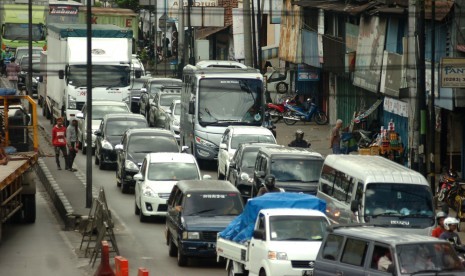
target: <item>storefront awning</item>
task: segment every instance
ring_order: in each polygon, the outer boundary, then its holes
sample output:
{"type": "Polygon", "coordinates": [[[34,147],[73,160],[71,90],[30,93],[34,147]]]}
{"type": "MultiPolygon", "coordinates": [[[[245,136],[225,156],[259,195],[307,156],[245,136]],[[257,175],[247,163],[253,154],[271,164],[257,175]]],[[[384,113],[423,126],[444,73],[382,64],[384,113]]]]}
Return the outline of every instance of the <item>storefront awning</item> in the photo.
{"type": "Polygon", "coordinates": [[[196,39],[205,39],[209,36],[216,33],[226,29],[232,25],[226,25],[228,26],[220,27],[205,27],[201,29],[196,30],[196,39]]]}
{"type": "Polygon", "coordinates": [[[360,5],[355,4],[347,4],[343,1],[339,2],[317,1],[302,0],[293,2],[293,4],[306,8],[316,8],[321,9],[327,11],[331,11],[340,13],[344,13],[354,15],[359,14],[365,11],[374,6],[379,5],[379,2],[374,1],[360,5]]]}

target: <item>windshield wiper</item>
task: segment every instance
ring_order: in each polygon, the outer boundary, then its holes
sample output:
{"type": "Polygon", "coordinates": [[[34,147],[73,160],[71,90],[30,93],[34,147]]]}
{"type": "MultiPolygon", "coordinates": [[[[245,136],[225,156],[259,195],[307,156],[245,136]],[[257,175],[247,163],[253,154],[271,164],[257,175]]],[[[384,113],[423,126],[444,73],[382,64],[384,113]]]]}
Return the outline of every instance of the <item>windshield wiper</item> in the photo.
{"type": "Polygon", "coordinates": [[[396,212],[390,211],[388,212],[386,212],[378,214],[371,215],[371,217],[375,218],[379,216],[390,216],[394,215],[399,216],[401,215],[396,212]]]}
{"type": "Polygon", "coordinates": [[[207,209],[200,211],[190,214],[190,216],[198,215],[201,214],[205,213],[216,210],[212,208],[211,209],[207,209]]]}

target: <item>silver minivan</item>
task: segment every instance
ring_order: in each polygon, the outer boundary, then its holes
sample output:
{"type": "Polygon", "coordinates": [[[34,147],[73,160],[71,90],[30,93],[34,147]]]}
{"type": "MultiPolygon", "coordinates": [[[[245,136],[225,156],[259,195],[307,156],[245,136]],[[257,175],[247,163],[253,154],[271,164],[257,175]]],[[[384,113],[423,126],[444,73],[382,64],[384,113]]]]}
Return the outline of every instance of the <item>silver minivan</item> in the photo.
{"type": "Polygon", "coordinates": [[[428,236],[406,233],[399,234],[399,231],[393,231],[392,229],[359,224],[342,226],[334,225],[328,227],[328,232],[323,241],[316,259],[314,270],[314,275],[318,276],[323,275],[348,275],[353,276],[364,275],[465,275],[465,269],[451,245],[448,241],[428,236]]]}

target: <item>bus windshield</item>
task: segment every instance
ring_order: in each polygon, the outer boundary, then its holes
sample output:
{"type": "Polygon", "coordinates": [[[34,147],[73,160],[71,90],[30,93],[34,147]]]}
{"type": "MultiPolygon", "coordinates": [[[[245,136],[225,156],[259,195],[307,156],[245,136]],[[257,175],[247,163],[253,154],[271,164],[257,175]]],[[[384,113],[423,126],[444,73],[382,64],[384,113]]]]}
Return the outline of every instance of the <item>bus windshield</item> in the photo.
{"type": "Polygon", "coordinates": [[[220,78],[209,78],[207,79],[201,79],[199,84],[198,115],[199,122],[202,126],[211,125],[221,125],[235,123],[255,125],[261,125],[263,119],[261,115],[262,81],[257,79],[242,79],[220,78]]]}
{"type": "MultiPolygon", "coordinates": [[[[129,66],[109,65],[93,65],[92,68],[92,87],[105,87],[109,88],[114,87],[124,87],[129,85],[129,66]]],[[[82,87],[87,85],[87,65],[71,65],[70,68],[68,77],[69,79],[69,84],[78,87],[82,87]]]]}
{"type": "MultiPolygon", "coordinates": [[[[29,40],[29,25],[26,23],[6,23],[4,27],[4,32],[3,37],[4,39],[13,40],[29,40]]],[[[33,24],[32,27],[32,40],[34,41],[38,41],[45,40],[45,34],[43,28],[43,26],[39,24],[33,24]]]]}

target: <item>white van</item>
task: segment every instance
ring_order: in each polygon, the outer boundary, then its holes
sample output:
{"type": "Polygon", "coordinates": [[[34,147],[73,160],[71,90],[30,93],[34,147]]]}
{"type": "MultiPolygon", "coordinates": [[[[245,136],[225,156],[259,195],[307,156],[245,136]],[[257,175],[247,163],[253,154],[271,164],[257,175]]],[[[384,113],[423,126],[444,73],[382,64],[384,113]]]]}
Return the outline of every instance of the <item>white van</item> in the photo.
{"type": "Polygon", "coordinates": [[[388,227],[403,228],[417,233],[429,235],[435,224],[432,193],[428,182],[421,174],[380,156],[350,155],[328,155],[324,162],[319,181],[317,196],[327,202],[327,216],[334,223],[369,223],[388,227]]]}

